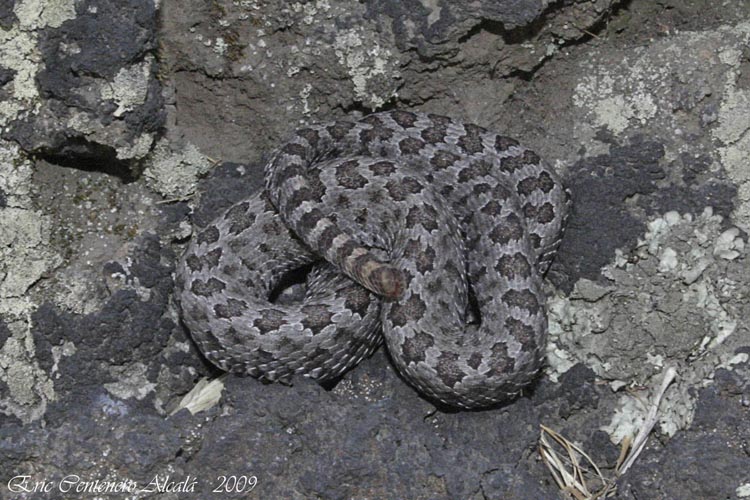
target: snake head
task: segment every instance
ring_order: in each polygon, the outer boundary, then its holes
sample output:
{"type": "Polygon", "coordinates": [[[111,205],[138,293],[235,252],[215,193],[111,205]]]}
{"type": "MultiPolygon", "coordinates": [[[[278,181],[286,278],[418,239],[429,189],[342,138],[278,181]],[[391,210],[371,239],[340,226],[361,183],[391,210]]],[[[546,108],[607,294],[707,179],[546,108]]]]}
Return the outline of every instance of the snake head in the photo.
{"type": "Polygon", "coordinates": [[[372,291],[390,301],[397,301],[402,297],[407,285],[406,280],[402,272],[394,266],[387,264],[381,264],[370,272],[365,286],[372,291]]]}

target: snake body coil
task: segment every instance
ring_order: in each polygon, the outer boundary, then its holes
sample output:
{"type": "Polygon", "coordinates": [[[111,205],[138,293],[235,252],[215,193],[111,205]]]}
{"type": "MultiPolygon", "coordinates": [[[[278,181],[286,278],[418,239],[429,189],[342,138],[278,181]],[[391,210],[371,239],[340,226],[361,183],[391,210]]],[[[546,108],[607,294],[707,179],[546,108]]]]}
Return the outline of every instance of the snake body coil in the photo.
{"type": "Polygon", "coordinates": [[[512,398],[533,379],[541,366],[547,327],[541,280],[559,244],[570,203],[568,194],[553,171],[514,140],[442,116],[396,111],[373,114],[357,122],[343,121],[301,128],[272,158],[265,168],[266,191],[235,205],[194,237],[177,269],[182,317],[205,356],[223,369],[271,380],[285,380],[296,372],[322,381],[337,377],[374,351],[384,338],[397,369],[418,391],[447,405],[465,408],[485,407],[512,398]],[[305,300],[288,303],[269,299],[291,270],[309,267],[305,300]]]}

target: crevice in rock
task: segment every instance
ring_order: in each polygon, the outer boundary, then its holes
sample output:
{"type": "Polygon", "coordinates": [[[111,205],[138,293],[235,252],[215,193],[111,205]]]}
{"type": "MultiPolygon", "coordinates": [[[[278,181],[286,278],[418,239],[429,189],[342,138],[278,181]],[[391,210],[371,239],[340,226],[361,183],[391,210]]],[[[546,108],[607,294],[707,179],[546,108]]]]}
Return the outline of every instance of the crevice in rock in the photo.
{"type": "Polygon", "coordinates": [[[138,177],[133,173],[137,171],[131,161],[124,160],[117,158],[117,151],[113,148],[102,144],[89,141],[82,138],[71,138],[59,147],[52,150],[42,150],[33,155],[37,158],[59,166],[86,171],[93,171],[100,172],[120,178],[125,183],[134,182],[138,177]]]}

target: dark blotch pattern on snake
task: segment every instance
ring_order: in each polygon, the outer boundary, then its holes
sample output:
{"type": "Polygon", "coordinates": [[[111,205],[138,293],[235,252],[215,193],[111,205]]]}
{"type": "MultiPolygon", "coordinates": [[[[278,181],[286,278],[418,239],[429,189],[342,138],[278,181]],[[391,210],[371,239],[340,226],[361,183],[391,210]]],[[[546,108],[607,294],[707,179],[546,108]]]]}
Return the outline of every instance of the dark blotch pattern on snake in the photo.
{"type": "Polygon", "coordinates": [[[394,363],[404,378],[426,396],[451,406],[476,409],[511,399],[537,375],[542,363],[547,328],[542,280],[560,241],[571,202],[556,173],[544,165],[538,156],[512,139],[441,116],[399,111],[376,113],[355,122],[342,121],[302,128],[273,155],[265,170],[265,191],[236,205],[194,236],[178,268],[178,296],[184,321],[204,355],[220,368],[269,380],[286,380],[296,373],[322,381],[334,379],[372,353],[384,339],[394,363]],[[296,301],[270,300],[290,271],[308,266],[304,299],[296,301]]]}

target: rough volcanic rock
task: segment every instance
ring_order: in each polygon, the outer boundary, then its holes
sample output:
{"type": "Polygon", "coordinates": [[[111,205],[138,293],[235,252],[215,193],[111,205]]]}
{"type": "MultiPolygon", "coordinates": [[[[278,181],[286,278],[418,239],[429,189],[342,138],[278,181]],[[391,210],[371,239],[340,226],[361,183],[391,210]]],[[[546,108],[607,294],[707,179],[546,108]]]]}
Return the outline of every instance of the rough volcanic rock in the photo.
{"type": "Polygon", "coordinates": [[[59,488],[66,474],[78,474],[83,481],[123,482],[142,492],[156,477],[164,488],[191,490],[202,498],[226,498],[219,476],[258,480],[247,496],[261,498],[386,498],[563,499],[537,451],[541,424],[553,428],[586,451],[625,498],[744,498],[750,495],[748,361],[750,185],[746,162],[750,154],[750,93],[747,48],[750,37],[750,10],[746,3],[672,0],[486,1],[175,1],[14,0],[0,6],[0,497],[56,499],[56,495],[17,491],[8,480],[18,475],[59,488]],[[174,264],[193,227],[204,225],[229,205],[261,188],[263,159],[298,125],[396,107],[448,114],[517,137],[560,171],[573,191],[575,206],[561,250],[548,276],[550,335],[545,376],[517,400],[491,411],[450,413],[425,401],[398,377],[382,351],[326,388],[302,379],[287,387],[219,373],[201,357],[179,319],[172,295],[174,264]],[[679,372],[659,407],[658,422],[635,466],[619,480],[615,471],[621,440],[638,432],[666,368],[679,372]],[[193,416],[186,410],[212,405],[193,416]]]}
{"type": "MultiPolygon", "coordinates": [[[[156,6],[151,0],[128,0],[124,1],[62,1],[52,5],[31,1],[17,2],[11,11],[16,18],[3,35],[18,47],[9,60],[18,72],[13,80],[16,88],[8,103],[14,112],[4,116],[3,138],[17,142],[25,152],[55,159],[73,166],[92,163],[128,176],[134,164],[147,154],[165,119],[161,87],[157,79],[156,46],[156,6]]],[[[0,19],[10,19],[0,12],[0,19]]]]}

